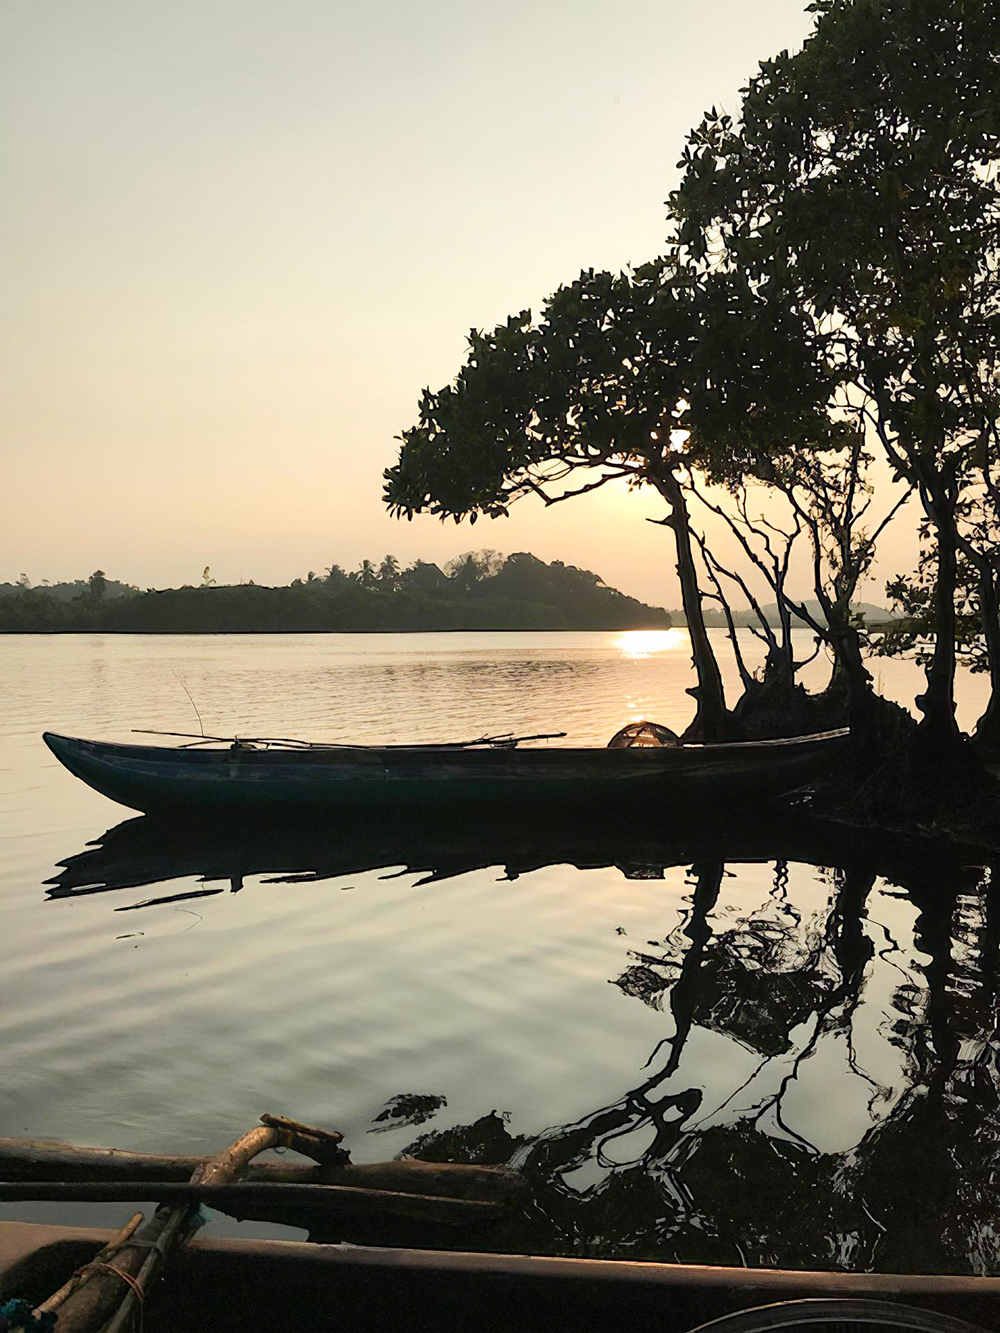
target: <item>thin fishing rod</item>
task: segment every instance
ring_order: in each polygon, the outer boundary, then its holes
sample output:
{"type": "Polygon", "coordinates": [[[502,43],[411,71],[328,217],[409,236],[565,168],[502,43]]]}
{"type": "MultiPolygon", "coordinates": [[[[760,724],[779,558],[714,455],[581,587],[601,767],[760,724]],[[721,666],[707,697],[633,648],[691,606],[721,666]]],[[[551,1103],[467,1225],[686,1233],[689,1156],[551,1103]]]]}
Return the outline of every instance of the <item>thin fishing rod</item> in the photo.
{"type": "Polygon", "coordinates": [[[201,736],[205,737],[204,724],[200,712],[188,688],[183,680],[176,671],[172,669],[172,673],[180,684],[188,698],[194,710],[199,723],[201,736]]]}

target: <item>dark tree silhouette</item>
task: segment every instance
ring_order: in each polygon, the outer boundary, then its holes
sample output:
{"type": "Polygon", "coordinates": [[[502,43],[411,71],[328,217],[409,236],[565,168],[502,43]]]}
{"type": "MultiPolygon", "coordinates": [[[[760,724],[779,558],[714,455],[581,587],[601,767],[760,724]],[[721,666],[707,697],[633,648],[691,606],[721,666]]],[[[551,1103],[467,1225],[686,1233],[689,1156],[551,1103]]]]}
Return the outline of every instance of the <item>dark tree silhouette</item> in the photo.
{"type": "Polygon", "coordinates": [[[844,409],[853,410],[879,443],[895,474],[917,490],[935,539],[934,646],[928,664],[921,731],[938,751],[958,740],[954,701],[956,560],[962,552],[984,576],[984,612],[995,621],[1000,537],[998,426],[1000,270],[1000,121],[1000,26],[990,4],[959,5],[947,0],[816,0],[817,26],[800,53],[764,62],[745,90],[739,124],[712,111],[691,136],[684,154],[685,177],[672,199],[682,249],[706,272],[740,274],[771,299],[791,302],[811,327],[813,351],[832,379],[845,387],[844,409]],[[963,506],[970,498],[984,506],[985,530],[963,522],[963,506]]]}

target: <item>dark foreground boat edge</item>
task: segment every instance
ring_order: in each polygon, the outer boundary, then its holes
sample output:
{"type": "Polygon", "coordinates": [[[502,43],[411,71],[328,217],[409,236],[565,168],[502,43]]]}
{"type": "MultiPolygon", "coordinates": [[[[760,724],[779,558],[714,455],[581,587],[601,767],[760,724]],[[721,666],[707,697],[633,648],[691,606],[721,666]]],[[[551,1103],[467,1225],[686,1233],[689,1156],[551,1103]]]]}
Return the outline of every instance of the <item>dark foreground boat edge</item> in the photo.
{"type": "MultiPolygon", "coordinates": [[[[810,1298],[876,1299],[963,1319],[985,1330],[1000,1324],[1000,1277],[759,1270],[677,1264],[407,1249],[379,1249],[278,1240],[203,1239],[193,1241],[176,1256],[167,1274],[153,1289],[145,1309],[145,1333],[174,1329],[220,1333],[251,1328],[349,1327],[355,1333],[402,1327],[449,1330],[655,1328],[665,1333],[680,1333],[735,1310],[810,1298]]],[[[0,1222],[0,1293],[40,1302],[115,1235],[104,1230],[0,1222]]]]}

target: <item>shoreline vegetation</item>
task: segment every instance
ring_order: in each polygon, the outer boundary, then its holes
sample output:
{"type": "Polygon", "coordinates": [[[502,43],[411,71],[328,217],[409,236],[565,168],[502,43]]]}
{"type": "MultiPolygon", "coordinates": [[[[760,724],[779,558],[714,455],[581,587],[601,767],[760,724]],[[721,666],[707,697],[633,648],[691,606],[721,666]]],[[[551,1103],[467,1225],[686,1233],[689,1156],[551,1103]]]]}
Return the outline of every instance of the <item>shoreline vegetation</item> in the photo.
{"type": "Polygon", "coordinates": [[[102,570],[76,583],[31,587],[25,578],[17,584],[0,585],[0,633],[312,633],[625,630],[670,628],[673,622],[668,610],[647,605],[606,585],[597,574],[555,561],[548,565],[527,552],[503,556],[493,551],[467,552],[442,568],[421,560],[404,569],[394,556],[386,556],[378,565],[368,560],[350,574],[337,565],[282,586],[217,585],[206,567],[200,586],[146,591],[108,579],[102,570]]]}
{"type": "MultiPolygon", "coordinates": [[[[260,633],[523,632],[618,631],[687,627],[684,611],[651,606],[606,585],[599,575],[554,560],[549,566],[526,552],[505,556],[492,551],[466,552],[443,568],[419,560],[405,568],[389,555],[377,566],[368,560],[349,574],[338,565],[284,585],[218,585],[206,567],[201,584],[144,591],[96,571],[90,578],[32,586],[25,574],[16,583],[0,583],[0,633],[260,633]]],[[[884,608],[862,601],[851,608],[869,626],[901,632],[911,624],[884,608]]],[[[757,624],[758,611],[736,608],[731,611],[733,627],[752,630],[757,624]]],[[[781,627],[781,610],[771,602],[758,608],[771,628],[781,627]]],[[[726,630],[730,624],[722,611],[705,610],[706,627],[726,630]]],[[[804,603],[805,615],[822,618],[822,608],[812,598],[804,603]]],[[[794,614],[791,627],[812,630],[811,621],[794,614]]]]}

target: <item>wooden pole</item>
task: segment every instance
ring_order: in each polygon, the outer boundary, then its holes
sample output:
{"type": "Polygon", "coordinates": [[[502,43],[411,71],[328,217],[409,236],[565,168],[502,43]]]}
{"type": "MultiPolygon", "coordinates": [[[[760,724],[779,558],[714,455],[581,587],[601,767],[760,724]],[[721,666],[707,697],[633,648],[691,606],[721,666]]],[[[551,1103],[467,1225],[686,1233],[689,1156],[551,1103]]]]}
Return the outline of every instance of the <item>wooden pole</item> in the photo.
{"type": "MultiPolygon", "coordinates": [[[[187,1239],[195,1223],[197,1204],[186,1202],[170,1209],[159,1209],[152,1222],[118,1257],[114,1265],[103,1264],[90,1269],[88,1278],[61,1306],[59,1317],[60,1333],[94,1333],[108,1323],[107,1333],[122,1333],[129,1327],[137,1298],[141,1299],[160,1268],[166,1264],[174,1250],[187,1239]]],[[[287,1122],[287,1128],[269,1124],[249,1131],[217,1157],[199,1165],[192,1175],[191,1184],[199,1185],[206,1178],[220,1184],[245,1167],[254,1155],[268,1148],[293,1144],[293,1122],[287,1122]]],[[[321,1143],[337,1142],[340,1138],[312,1130],[311,1144],[317,1152],[321,1143]]]]}
{"type": "Polygon", "coordinates": [[[20,1139],[0,1139],[0,1168],[21,1178],[0,1183],[0,1199],[79,1199],[101,1201],[155,1197],[162,1204],[150,1224],[135,1236],[135,1218],[118,1239],[110,1257],[99,1257],[50,1298],[46,1308],[59,1308],[59,1333],[126,1333],[136,1308],[157,1274],[194,1228],[199,1202],[236,1216],[291,1221],[304,1212],[311,1221],[338,1215],[387,1215],[451,1225],[484,1222],[495,1217],[514,1192],[528,1188],[519,1177],[487,1168],[399,1161],[352,1168],[343,1162],[342,1137],[280,1116],[264,1115],[261,1123],[213,1158],[171,1157],[20,1139]],[[272,1165],[257,1169],[256,1179],[242,1180],[259,1154],[275,1147],[290,1148],[314,1160],[315,1167],[272,1165]],[[61,1173],[77,1177],[71,1180],[50,1178],[61,1173]],[[418,1188],[398,1189],[405,1182],[418,1188]],[[444,1194],[432,1192],[444,1184],[444,1194]]]}
{"type": "Polygon", "coordinates": [[[96,1333],[119,1309],[123,1295],[131,1296],[130,1283],[138,1281],[139,1274],[160,1241],[169,1215],[165,1210],[159,1210],[150,1222],[118,1249],[110,1261],[101,1261],[98,1267],[85,1266],[80,1275],[82,1281],[62,1300],[58,1310],[58,1333],[96,1333]]]}
{"type": "Polygon", "coordinates": [[[113,1182],[24,1182],[0,1184],[0,1201],[59,1201],[118,1202],[142,1199],[154,1191],[159,1202],[196,1205],[201,1204],[239,1216],[249,1216],[247,1210],[258,1207],[290,1213],[301,1210],[315,1219],[343,1213],[379,1213],[456,1224],[492,1219],[504,1206],[501,1201],[486,1201],[335,1185],[258,1182],[233,1182],[220,1176],[217,1185],[205,1180],[184,1183],[135,1181],[113,1182]]]}
{"type": "MultiPolygon", "coordinates": [[[[425,1194],[456,1198],[474,1198],[486,1201],[506,1201],[526,1193],[528,1187],[523,1177],[507,1168],[455,1163],[437,1163],[406,1159],[374,1163],[334,1163],[310,1165],[281,1161],[251,1163],[245,1174],[246,1181],[300,1184],[330,1184],[413,1194],[425,1194]]],[[[155,1195],[154,1183],[189,1182],[194,1171],[211,1159],[198,1155],[171,1155],[135,1152],[42,1140],[0,1137],[0,1181],[150,1182],[149,1195],[155,1195]]]]}
{"type": "MultiPolygon", "coordinates": [[[[95,1264],[109,1262],[131,1237],[142,1223],[143,1213],[136,1213],[108,1245],[101,1250],[91,1262],[95,1264]]],[[[44,1313],[57,1310],[85,1279],[82,1274],[74,1273],[72,1277],[47,1300],[37,1307],[37,1313],[44,1313]]]]}

